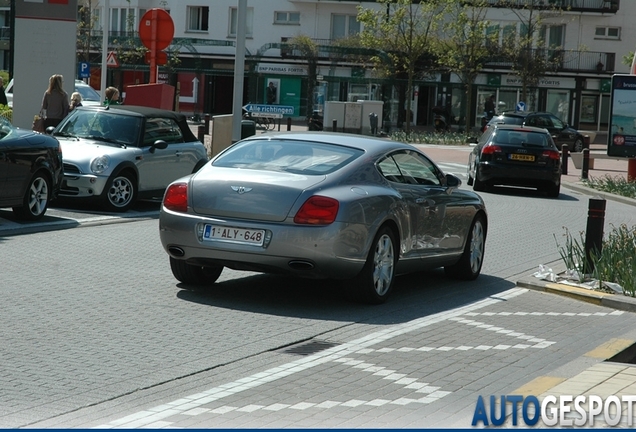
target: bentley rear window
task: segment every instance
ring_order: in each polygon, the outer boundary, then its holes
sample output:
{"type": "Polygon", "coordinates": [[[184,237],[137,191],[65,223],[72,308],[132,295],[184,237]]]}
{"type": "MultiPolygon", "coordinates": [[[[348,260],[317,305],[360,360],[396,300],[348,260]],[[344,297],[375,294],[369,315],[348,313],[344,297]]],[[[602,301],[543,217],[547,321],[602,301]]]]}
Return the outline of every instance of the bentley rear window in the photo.
{"type": "Polygon", "coordinates": [[[272,140],[255,140],[240,143],[228,150],[213,162],[213,166],[272,171],[280,171],[310,175],[328,174],[337,170],[363,154],[362,150],[341,146],[302,141],[272,140]]]}

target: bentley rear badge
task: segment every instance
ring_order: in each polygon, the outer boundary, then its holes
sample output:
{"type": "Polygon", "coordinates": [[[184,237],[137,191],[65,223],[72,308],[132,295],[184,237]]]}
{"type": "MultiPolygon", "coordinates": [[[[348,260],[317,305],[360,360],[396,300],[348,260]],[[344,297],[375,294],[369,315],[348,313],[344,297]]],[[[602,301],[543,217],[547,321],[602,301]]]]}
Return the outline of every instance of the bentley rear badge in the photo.
{"type": "Polygon", "coordinates": [[[243,194],[251,191],[252,189],[251,187],[237,186],[231,186],[232,190],[238,193],[239,194],[243,194]]]}

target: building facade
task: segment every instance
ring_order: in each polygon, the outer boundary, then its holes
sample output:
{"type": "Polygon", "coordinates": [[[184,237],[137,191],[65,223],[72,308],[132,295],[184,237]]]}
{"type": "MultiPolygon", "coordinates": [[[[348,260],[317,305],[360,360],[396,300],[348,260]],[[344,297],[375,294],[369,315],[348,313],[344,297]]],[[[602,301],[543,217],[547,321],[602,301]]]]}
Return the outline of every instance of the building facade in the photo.
{"type": "MultiPolygon", "coordinates": [[[[321,111],[326,101],[384,100],[383,118],[394,127],[403,123],[406,100],[400,98],[397,82],[375,77],[370,63],[360,56],[352,63],[344,50],[335,46],[334,41],[360,31],[360,24],[356,19],[358,7],[377,8],[381,6],[372,1],[278,0],[258,1],[248,0],[247,5],[246,56],[244,103],[267,103],[267,90],[271,82],[277,90],[275,104],[294,106],[294,117],[308,117],[308,97],[314,110],[321,111]],[[307,90],[308,62],[284,44],[296,35],[307,35],[319,46],[316,88],[311,95],[307,90]]],[[[609,113],[610,81],[613,73],[628,73],[630,68],[622,62],[622,57],[636,48],[636,28],[628,24],[636,18],[636,2],[592,0],[549,0],[550,5],[562,7],[560,14],[546,14],[540,31],[550,47],[545,54],[558,57],[557,66],[544,76],[525,101],[521,99],[521,82],[506,62],[493,61],[487,64],[475,83],[468,127],[479,125],[485,100],[493,93],[496,97],[498,111],[513,110],[523,103],[528,109],[551,111],[578,129],[606,130],[609,113]]],[[[159,67],[158,80],[178,86],[180,95],[179,110],[194,114],[226,114],[232,112],[234,62],[238,12],[236,0],[110,0],[108,13],[109,49],[121,53],[118,67],[109,69],[108,80],[125,94],[126,86],[148,82],[148,66],[137,58],[122,58],[133,48],[140,18],[151,8],[162,8],[168,10],[175,24],[174,40],[167,51],[170,58],[179,59],[159,67]]],[[[434,78],[417,82],[411,101],[412,125],[431,126],[434,106],[443,105],[452,110],[464,100],[464,89],[454,74],[437,74],[434,78]]],[[[92,85],[99,88],[101,35],[106,21],[102,1],[84,0],[93,13],[91,36],[98,44],[77,58],[87,57],[91,65],[92,85]]],[[[526,0],[514,0],[519,8],[501,7],[498,0],[488,0],[492,7],[488,8],[489,31],[503,36],[513,29],[521,31],[520,11],[526,0]]]]}

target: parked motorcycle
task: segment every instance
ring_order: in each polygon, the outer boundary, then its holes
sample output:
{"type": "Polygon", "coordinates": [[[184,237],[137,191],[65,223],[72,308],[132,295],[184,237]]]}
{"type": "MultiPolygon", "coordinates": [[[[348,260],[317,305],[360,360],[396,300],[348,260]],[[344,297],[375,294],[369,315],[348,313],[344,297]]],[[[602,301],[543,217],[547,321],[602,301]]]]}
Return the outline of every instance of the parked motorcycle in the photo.
{"type": "Polygon", "coordinates": [[[450,130],[451,115],[446,108],[440,106],[436,106],[432,108],[434,115],[433,120],[436,133],[437,132],[445,132],[450,130]]]}
{"type": "Polygon", "coordinates": [[[490,120],[486,114],[484,114],[481,118],[481,126],[480,130],[482,133],[486,131],[487,127],[488,124],[490,120]]]}
{"type": "Polygon", "coordinates": [[[308,119],[308,130],[311,131],[322,131],[323,129],[323,117],[320,111],[316,110],[314,110],[311,115],[308,119]]]}

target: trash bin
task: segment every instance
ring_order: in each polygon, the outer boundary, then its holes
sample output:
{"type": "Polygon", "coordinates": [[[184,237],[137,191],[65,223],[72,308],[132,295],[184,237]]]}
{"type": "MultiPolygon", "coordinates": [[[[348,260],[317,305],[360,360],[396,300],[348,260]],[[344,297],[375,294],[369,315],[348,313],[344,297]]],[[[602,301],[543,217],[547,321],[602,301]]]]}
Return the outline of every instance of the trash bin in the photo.
{"type": "Polygon", "coordinates": [[[377,134],[378,122],[378,116],[376,113],[372,112],[369,115],[370,129],[371,135],[375,135],[377,134]]]}
{"type": "Polygon", "coordinates": [[[256,125],[255,121],[251,120],[242,120],[241,123],[241,139],[243,139],[252,136],[256,134],[256,125]]]}

